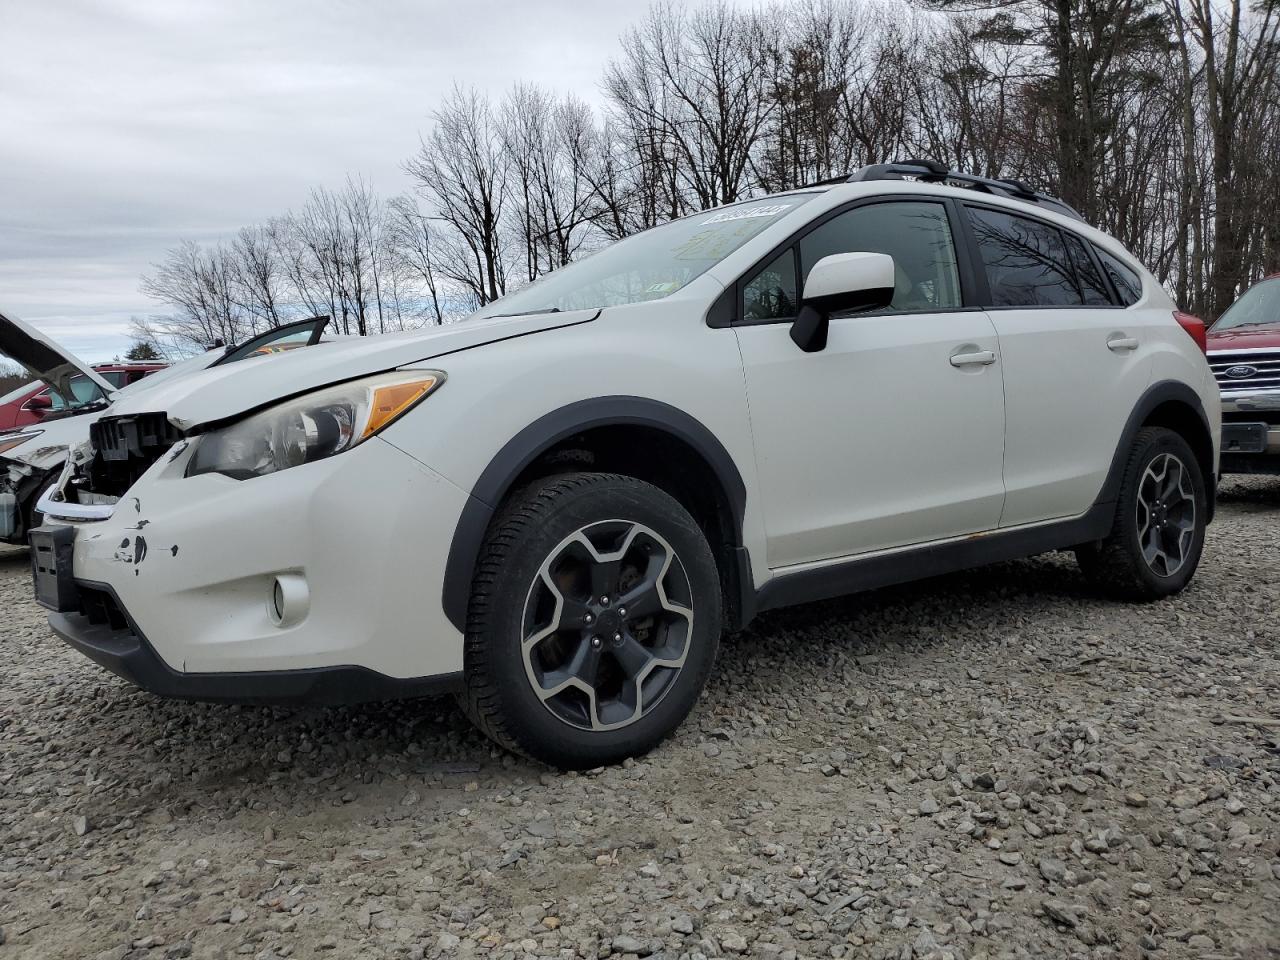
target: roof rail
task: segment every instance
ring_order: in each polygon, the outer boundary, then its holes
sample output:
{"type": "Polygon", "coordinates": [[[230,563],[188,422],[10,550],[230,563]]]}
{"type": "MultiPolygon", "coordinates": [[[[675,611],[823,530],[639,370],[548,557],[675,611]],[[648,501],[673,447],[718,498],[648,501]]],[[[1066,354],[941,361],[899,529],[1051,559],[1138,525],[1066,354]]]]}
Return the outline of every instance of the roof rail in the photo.
{"type": "Polygon", "coordinates": [[[1012,178],[989,178],[950,169],[937,161],[911,159],[897,162],[867,165],[846,178],[841,178],[838,182],[857,182],[912,179],[920,182],[949,184],[968,187],[982,192],[1046,206],[1082,222],[1084,217],[1061,199],[1036,191],[1023,182],[1012,178]]]}

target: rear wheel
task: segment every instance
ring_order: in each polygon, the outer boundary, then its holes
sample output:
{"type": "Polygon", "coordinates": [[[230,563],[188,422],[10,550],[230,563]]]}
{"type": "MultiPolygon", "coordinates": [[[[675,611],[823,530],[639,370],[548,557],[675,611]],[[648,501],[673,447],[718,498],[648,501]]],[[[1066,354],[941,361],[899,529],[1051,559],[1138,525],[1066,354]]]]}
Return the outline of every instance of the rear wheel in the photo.
{"type": "Polygon", "coordinates": [[[586,768],[614,762],[648,751],[681,723],[700,694],[714,658],[720,630],[720,584],[711,550],[693,518],[667,493],[634,478],[603,474],[576,474],[549,478],[524,491],[491,527],[473,587],[466,642],[464,708],[480,728],[504,747],[562,768],[586,768]]]}
{"type": "Polygon", "coordinates": [[[1148,427],[1138,433],[1125,468],[1111,534],[1101,542],[1076,548],[1078,563],[1089,578],[1107,592],[1124,599],[1153,600],[1180,592],[1194,576],[1202,551],[1207,520],[1207,500],[1203,476],[1193,452],[1183,437],[1166,428],[1148,427]]]}

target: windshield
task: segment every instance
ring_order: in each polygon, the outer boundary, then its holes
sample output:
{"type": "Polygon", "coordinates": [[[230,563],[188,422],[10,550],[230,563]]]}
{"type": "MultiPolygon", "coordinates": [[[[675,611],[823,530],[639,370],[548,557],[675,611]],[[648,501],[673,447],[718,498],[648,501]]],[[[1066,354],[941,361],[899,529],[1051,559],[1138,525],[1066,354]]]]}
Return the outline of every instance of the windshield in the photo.
{"type": "Polygon", "coordinates": [[[489,317],[614,306],[659,299],[680,289],[816,194],[789,194],[704,212],[652,228],[617,242],[584,259],[564,266],[486,307],[483,315],[489,317]]]}
{"type": "Polygon", "coordinates": [[[1266,325],[1280,325],[1280,277],[1274,277],[1256,284],[1247,291],[1229,307],[1212,327],[1216,333],[1235,328],[1266,325]]]}
{"type": "Polygon", "coordinates": [[[83,375],[74,375],[70,380],[71,394],[70,403],[58,391],[51,388],[49,394],[53,412],[60,412],[79,409],[87,405],[101,402],[106,400],[106,396],[98,385],[83,375]]]}

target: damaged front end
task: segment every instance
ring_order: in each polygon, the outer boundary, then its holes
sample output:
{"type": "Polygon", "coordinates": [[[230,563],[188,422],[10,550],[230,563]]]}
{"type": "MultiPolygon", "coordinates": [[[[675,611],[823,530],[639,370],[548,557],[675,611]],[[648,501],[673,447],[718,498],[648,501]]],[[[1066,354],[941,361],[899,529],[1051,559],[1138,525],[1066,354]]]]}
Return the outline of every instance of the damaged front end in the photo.
{"type": "Polygon", "coordinates": [[[70,520],[87,520],[104,519],[113,513],[114,506],[148,469],[183,439],[182,433],[170,423],[162,412],[103,417],[91,425],[89,442],[72,451],[68,468],[62,481],[45,502],[44,510],[51,515],[70,520]]]}
{"type": "Polygon", "coordinates": [[[58,476],[65,452],[64,448],[52,446],[31,451],[26,450],[40,437],[41,431],[34,430],[0,436],[0,542],[23,546],[30,529],[39,524],[39,518],[34,509],[34,505],[43,489],[52,485],[58,476]],[[24,454],[22,458],[6,456],[4,452],[20,448],[24,454]]]}

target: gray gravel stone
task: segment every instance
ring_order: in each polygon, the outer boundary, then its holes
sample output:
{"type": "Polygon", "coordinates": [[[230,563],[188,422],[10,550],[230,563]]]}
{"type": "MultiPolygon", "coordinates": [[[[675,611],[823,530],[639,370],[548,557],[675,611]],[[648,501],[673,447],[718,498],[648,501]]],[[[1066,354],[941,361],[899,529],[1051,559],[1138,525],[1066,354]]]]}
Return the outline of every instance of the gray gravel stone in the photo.
{"type": "Polygon", "coordinates": [[[6,940],[0,955],[21,958],[320,957],[597,960],[626,953],[680,960],[749,956],[760,960],[946,958],[1262,955],[1274,942],[1274,900],[1280,893],[1280,771],[1263,728],[1222,719],[1259,716],[1280,699],[1280,480],[1228,480],[1195,583],[1178,598],[1134,607],[1097,598],[1066,555],[1053,555],[765,616],[724,641],[705,696],[683,728],[646,758],[619,768],[564,775],[494,750],[446,700],[301,710],[167,702],[137,691],[56,641],[31,598],[26,551],[0,552],[0,915],[6,940]]]}

